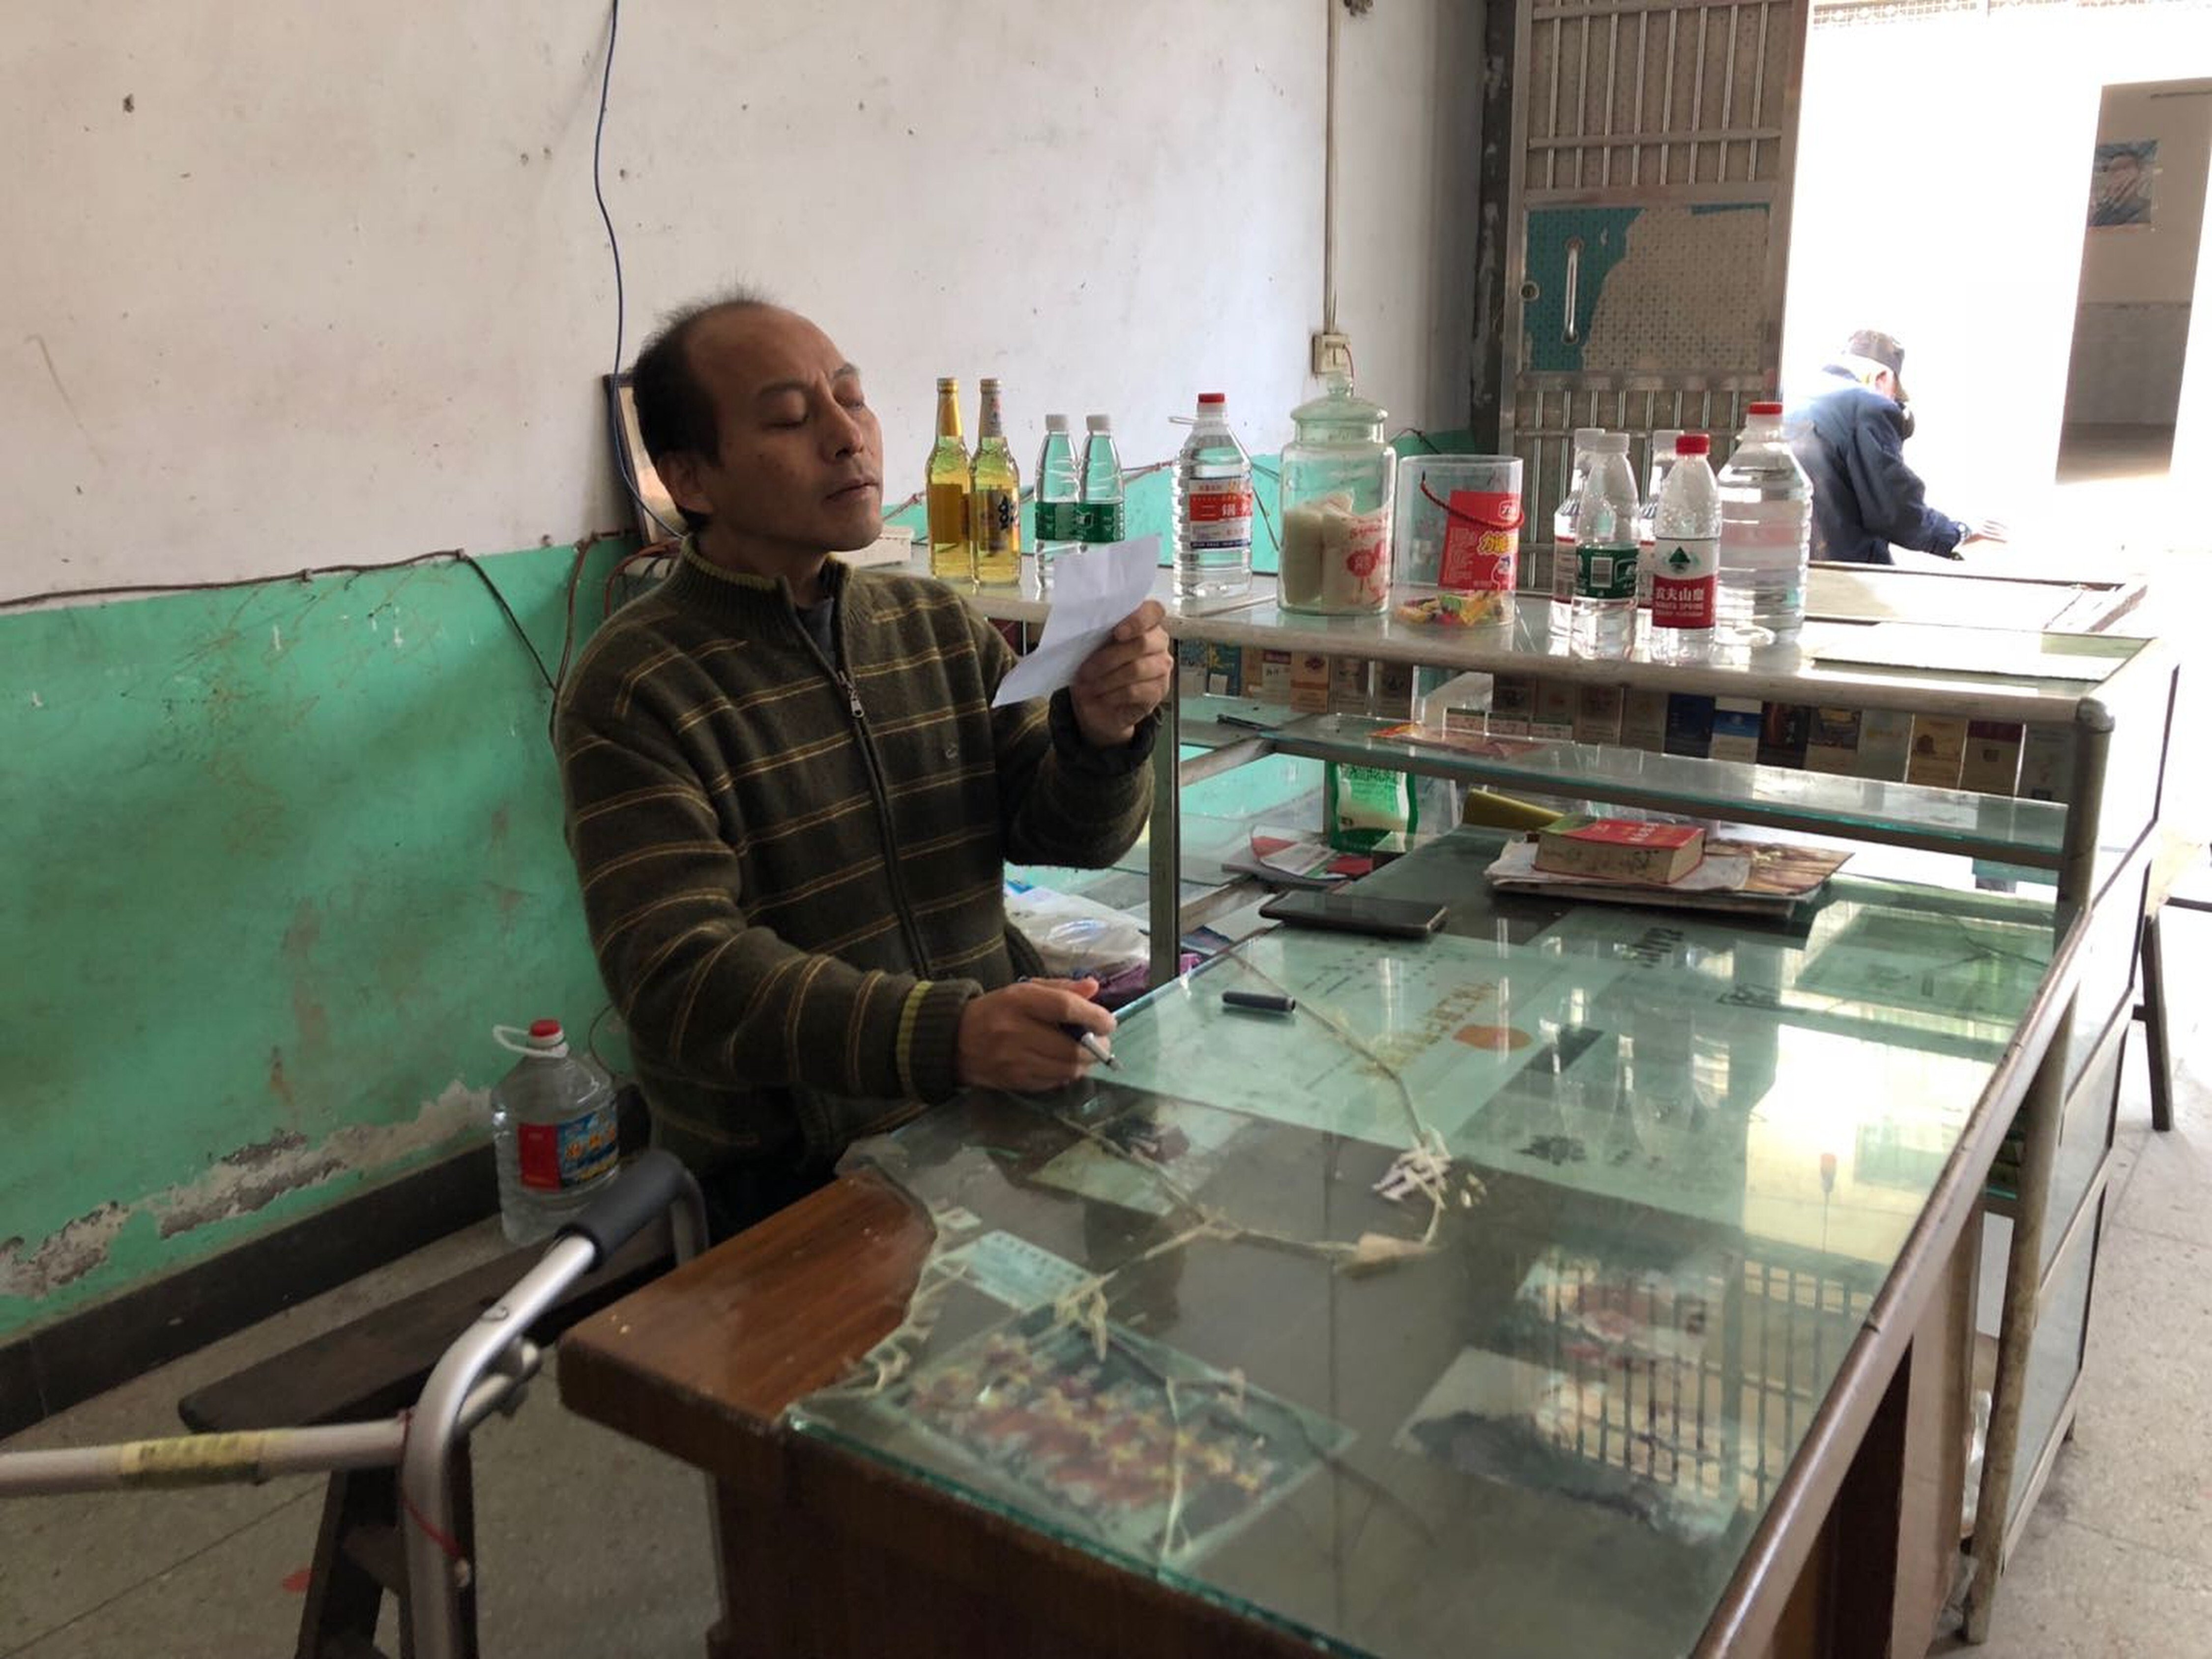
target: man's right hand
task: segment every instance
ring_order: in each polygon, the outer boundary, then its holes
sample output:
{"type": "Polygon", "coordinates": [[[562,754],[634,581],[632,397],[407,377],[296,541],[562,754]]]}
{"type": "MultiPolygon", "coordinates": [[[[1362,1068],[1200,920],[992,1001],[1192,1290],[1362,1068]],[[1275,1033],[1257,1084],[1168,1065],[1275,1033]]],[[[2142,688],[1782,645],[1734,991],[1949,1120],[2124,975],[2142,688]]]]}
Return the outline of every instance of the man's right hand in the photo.
{"type": "Polygon", "coordinates": [[[963,1010],[957,1035],[955,1064],[961,1083],[1029,1093],[1060,1088],[1081,1078],[1094,1064],[1091,1056],[1064,1028],[1079,1028],[1106,1039],[1115,1028],[1115,1016],[1090,999],[1099,988],[1097,980],[1039,980],[1020,983],[974,997],[963,1010]]]}
{"type": "Polygon", "coordinates": [[[1976,523],[1961,540],[1960,546],[1982,542],[2005,543],[2009,541],[2008,528],[2000,521],[1990,519],[1976,523]]]}

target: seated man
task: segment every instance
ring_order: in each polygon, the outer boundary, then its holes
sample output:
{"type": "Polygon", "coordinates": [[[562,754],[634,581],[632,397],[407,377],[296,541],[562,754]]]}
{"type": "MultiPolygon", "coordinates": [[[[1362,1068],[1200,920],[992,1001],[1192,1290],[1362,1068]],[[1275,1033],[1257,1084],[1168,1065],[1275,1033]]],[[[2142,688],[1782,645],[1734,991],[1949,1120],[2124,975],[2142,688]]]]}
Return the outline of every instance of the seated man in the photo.
{"type": "Polygon", "coordinates": [[[1927,507],[1923,483],[1902,458],[1902,444],[1913,428],[1901,381],[1903,349],[1893,338],[1866,329],[1851,335],[1842,351],[1825,365],[1816,383],[1792,399],[1786,422],[1791,447],[1813,482],[1813,558],[1892,564],[1891,544],[1955,559],[1960,545],[1977,540],[2002,540],[2001,528],[1991,524],[1976,529],[1927,507]]]}
{"type": "Polygon", "coordinates": [[[946,586],[902,572],[854,571],[830,555],[869,546],[881,528],[881,438],[858,371],[811,321],[746,296],[681,313],[640,354],[632,380],[642,440],[690,529],[670,578],[607,622],[584,654],[562,697],[556,731],[570,843],[602,977],[627,1027],[657,1139],[700,1174],[719,1238],[817,1186],[844,1145],[972,1084],[1027,1090],[1066,1084],[1090,1064],[1073,1033],[1112,1031],[1088,984],[1028,980],[1040,960],[1003,914],[1005,862],[1103,867],[1131,846],[1150,808],[1149,753],[1172,665],[1158,605],[1147,601],[1051,700],[990,707],[1013,656],[1002,637],[946,586]]]}

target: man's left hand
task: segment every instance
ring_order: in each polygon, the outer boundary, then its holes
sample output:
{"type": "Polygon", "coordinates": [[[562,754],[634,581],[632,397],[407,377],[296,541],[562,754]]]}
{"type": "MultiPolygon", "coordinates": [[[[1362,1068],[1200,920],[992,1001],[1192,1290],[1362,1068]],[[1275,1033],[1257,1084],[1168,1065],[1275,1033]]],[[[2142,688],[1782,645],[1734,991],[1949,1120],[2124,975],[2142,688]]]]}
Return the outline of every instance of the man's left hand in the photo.
{"type": "Polygon", "coordinates": [[[1164,613],[1158,601],[1149,601],[1115,626],[1109,639],[1082,662],[1069,689],[1073,713],[1085,741],[1097,749],[1123,747],[1133,740],[1137,728],[1164,698],[1175,666],[1172,651],[1162,623],[1164,613]]]}

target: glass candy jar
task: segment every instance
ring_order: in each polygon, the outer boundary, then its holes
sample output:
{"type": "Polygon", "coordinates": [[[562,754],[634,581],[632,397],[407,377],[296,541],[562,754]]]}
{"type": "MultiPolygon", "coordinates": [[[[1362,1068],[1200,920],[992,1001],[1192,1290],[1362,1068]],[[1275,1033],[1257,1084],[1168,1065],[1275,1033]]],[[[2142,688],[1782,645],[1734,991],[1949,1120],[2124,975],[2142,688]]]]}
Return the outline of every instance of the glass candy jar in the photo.
{"type": "Polygon", "coordinates": [[[1389,602],[1395,455],[1384,440],[1385,410],[1354,394],[1349,379],[1335,375],[1322,395],[1291,411],[1296,436],[1282,452],[1279,485],[1279,605],[1286,611],[1325,614],[1373,613],[1383,611],[1389,602]]]}

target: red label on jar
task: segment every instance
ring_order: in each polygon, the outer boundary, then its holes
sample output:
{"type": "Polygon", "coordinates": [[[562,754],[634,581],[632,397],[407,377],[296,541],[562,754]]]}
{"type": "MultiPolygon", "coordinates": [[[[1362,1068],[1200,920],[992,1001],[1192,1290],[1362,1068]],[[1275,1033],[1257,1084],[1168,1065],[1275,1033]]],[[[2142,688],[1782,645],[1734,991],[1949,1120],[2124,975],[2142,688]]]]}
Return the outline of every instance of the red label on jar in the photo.
{"type": "Polygon", "coordinates": [[[556,1192],[581,1186],[611,1169],[617,1155],[617,1114],[611,1102],[559,1124],[519,1124],[516,1131],[517,1171],[520,1185],[533,1191],[556,1192]]]}
{"type": "Polygon", "coordinates": [[[1455,491],[1449,495],[1447,528],[1440,560],[1438,583],[1441,588],[1467,592],[1509,592],[1514,588],[1522,508],[1517,493],[1455,491]]]}

